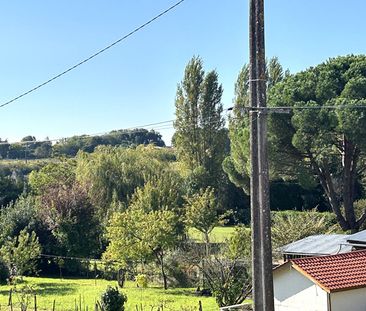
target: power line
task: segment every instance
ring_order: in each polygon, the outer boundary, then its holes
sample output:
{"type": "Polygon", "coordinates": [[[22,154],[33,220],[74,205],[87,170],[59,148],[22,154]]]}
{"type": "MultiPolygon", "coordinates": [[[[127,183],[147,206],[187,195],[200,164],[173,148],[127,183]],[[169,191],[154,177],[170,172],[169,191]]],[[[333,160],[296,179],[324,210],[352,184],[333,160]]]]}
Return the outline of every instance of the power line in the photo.
{"type": "Polygon", "coordinates": [[[176,3],[170,7],[143,24],[112,43],[106,47],[102,49],[81,61],[73,66],[67,69],[46,81],[23,93],[4,103],[0,105],[0,109],[1,108],[8,105],[29,94],[50,83],[66,74],[96,57],[97,56],[103,53],[133,35],[147,26],[161,17],[174,9],[186,0],[181,0],[176,3]]]}
{"type": "Polygon", "coordinates": [[[127,133],[134,133],[139,132],[144,129],[149,130],[155,130],[155,128],[145,128],[157,125],[165,126],[169,124],[166,123],[171,123],[175,120],[166,120],[168,121],[163,121],[159,122],[136,126],[114,130],[112,130],[108,132],[102,132],[91,134],[87,134],[75,135],[67,137],[56,138],[56,139],[27,141],[9,142],[4,141],[0,142],[0,145],[15,144],[30,144],[35,143],[54,142],[58,142],[72,138],[76,137],[80,139],[85,139],[99,136],[108,135],[118,135],[122,133],[120,132],[127,131],[129,132],[127,133]]]}
{"type": "MultiPolygon", "coordinates": [[[[173,123],[175,119],[168,120],[141,125],[129,127],[120,129],[112,130],[108,132],[102,132],[90,134],[83,134],[64,137],[46,140],[24,141],[11,142],[3,141],[0,142],[0,145],[23,144],[30,144],[50,142],[55,142],[55,143],[67,140],[76,137],[79,139],[86,139],[100,136],[109,135],[119,135],[123,131],[128,131],[128,133],[135,133],[139,132],[144,129],[149,131],[153,130],[156,131],[163,130],[174,129],[173,123]]],[[[223,109],[223,112],[231,111],[232,107],[223,109]]],[[[216,121],[208,123],[218,123],[216,121]]],[[[224,118],[228,117],[226,114],[224,118]]]]}
{"type": "MultiPolygon", "coordinates": [[[[316,106],[288,106],[266,107],[244,107],[240,108],[245,112],[254,111],[261,112],[259,111],[279,112],[286,113],[284,112],[289,112],[295,110],[319,110],[324,109],[328,110],[347,109],[366,109],[366,105],[328,105],[320,106],[322,105],[318,105],[316,106]]],[[[231,107],[230,110],[234,110],[234,107],[231,107]]]]}

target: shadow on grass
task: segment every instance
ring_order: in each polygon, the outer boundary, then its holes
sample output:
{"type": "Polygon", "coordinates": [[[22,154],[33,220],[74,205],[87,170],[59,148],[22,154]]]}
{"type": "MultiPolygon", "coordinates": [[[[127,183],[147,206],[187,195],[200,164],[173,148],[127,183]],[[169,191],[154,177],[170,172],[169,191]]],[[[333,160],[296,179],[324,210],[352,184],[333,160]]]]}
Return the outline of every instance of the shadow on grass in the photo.
{"type": "Polygon", "coordinates": [[[186,288],[188,289],[181,288],[177,289],[171,288],[173,289],[168,289],[166,292],[167,294],[181,296],[179,295],[186,296],[192,296],[197,297],[197,296],[194,289],[186,288]]]}
{"type": "MultiPolygon", "coordinates": [[[[43,283],[39,283],[32,287],[37,295],[45,296],[50,295],[54,296],[57,295],[66,295],[71,294],[77,291],[75,287],[71,285],[65,284],[60,284],[54,283],[47,282],[43,283]]],[[[0,295],[8,296],[10,290],[0,290],[0,295]]],[[[22,288],[22,285],[19,285],[16,292],[20,292],[22,288]]]]}
{"type": "Polygon", "coordinates": [[[36,291],[38,295],[43,295],[41,296],[48,295],[65,295],[73,293],[77,291],[77,290],[74,285],[69,284],[65,284],[55,283],[46,282],[44,283],[38,283],[36,288],[35,291],[36,291]]]}

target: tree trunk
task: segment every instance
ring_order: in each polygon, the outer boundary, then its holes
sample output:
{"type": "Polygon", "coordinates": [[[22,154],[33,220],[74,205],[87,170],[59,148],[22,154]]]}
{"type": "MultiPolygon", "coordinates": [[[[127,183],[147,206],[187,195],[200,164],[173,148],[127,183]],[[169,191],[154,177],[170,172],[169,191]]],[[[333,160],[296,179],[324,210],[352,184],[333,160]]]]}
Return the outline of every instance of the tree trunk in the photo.
{"type": "Polygon", "coordinates": [[[312,168],[314,172],[318,177],[321,185],[326,195],[333,212],[335,213],[337,220],[343,231],[349,230],[349,225],[344,217],[340,208],[340,203],[337,197],[328,167],[326,163],[323,163],[323,167],[320,167],[310,152],[308,154],[311,164],[312,168]]]}
{"type": "Polygon", "coordinates": [[[165,272],[164,261],[164,254],[162,250],[157,253],[156,254],[157,259],[159,264],[160,264],[161,271],[163,279],[164,290],[167,290],[168,286],[167,285],[167,277],[165,272]]]}
{"type": "Polygon", "coordinates": [[[205,248],[206,256],[207,258],[210,254],[209,246],[211,245],[209,245],[210,241],[209,238],[209,234],[208,232],[204,232],[205,244],[205,248]]]}
{"type": "Polygon", "coordinates": [[[343,176],[342,185],[343,183],[343,203],[345,214],[346,221],[347,221],[352,232],[353,233],[358,231],[359,227],[357,223],[353,204],[354,200],[355,174],[353,170],[356,170],[357,154],[356,147],[349,141],[344,137],[343,140],[343,152],[342,156],[343,176]]]}

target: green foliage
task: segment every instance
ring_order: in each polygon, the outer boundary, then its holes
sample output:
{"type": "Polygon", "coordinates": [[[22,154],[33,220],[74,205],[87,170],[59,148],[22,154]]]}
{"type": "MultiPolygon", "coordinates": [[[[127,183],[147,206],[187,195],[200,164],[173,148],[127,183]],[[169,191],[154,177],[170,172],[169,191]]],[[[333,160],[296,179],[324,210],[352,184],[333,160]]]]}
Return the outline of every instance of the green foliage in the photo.
{"type": "Polygon", "coordinates": [[[12,171],[8,169],[2,168],[0,168],[0,207],[8,205],[10,202],[14,201],[19,197],[22,192],[24,188],[24,184],[23,179],[18,177],[15,171],[12,171]]]}
{"type": "MultiPolygon", "coordinates": [[[[235,86],[235,93],[233,114],[229,121],[229,135],[231,143],[230,156],[226,157],[223,163],[223,169],[228,175],[231,181],[237,186],[242,188],[249,195],[250,174],[249,151],[250,136],[249,127],[249,115],[242,112],[244,108],[249,106],[249,64],[244,65],[239,74],[235,86]]],[[[284,74],[283,69],[277,58],[275,57],[267,61],[267,89],[269,90],[282,80],[287,73],[284,74]]]]}
{"type": "Polygon", "coordinates": [[[226,246],[225,253],[226,251],[226,256],[232,260],[239,259],[247,259],[247,260],[251,258],[251,233],[250,229],[243,226],[238,226],[240,227],[236,227],[234,232],[226,241],[226,246]]]}
{"type": "Polygon", "coordinates": [[[107,236],[110,241],[105,256],[117,260],[137,260],[141,259],[148,260],[153,256],[177,244],[176,225],[178,218],[174,212],[169,210],[161,210],[145,212],[139,207],[131,208],[124,212],[118,212],[113,215],[111,219],[110,224],[107,228],[107,236]]]}
{"type": "Polygon", "coordinates": [[[147,288],[148,286],[148,280],[146,274],[138,274],[136,277],[136,283],[138,287],[143,288],[147,288]]]}
{"type": "Polygon", "coordinates": [[[37,218],[36,201],[34,197],[28,196],[29,197],[21,196],[16,202],[12,203],[7,206],[0,209],[0,245],[3,245],[8,238],[13,238],[19,235],[22,230],[25,229],[33,231],[38,231],[40,225],[37,218]]]}
{"type": "Polygon", "coordinates": [[[228,306],[242,303],[251,292],[251,279],[248,266],[248,261],[234,260],[230,260],[226,258],[220,258],[222,259],[217,258],[206,260],[202,270],[207,282],[209,288],[212,292],[216,299],[216,301],[220,307],[228,306]]]}
{"type": "Polygon", "coordinates": [[[134,149],[130,148],[100,147],[93,154],[80,153],[77,158],[77,180],[82,184],[89,188],[88,193],[94,205],[102,208],[105,214],[113,199],[120,201],[126,204],[129,200],[137,187],[141,187],[153,176],[167,168],[173,159],[169,151],[158,149],[153,146],[140,146],[134,149]]]}
{"type": "Polygon", "coordinates": [[[165,252],[174,246],[178,243],[180,233],[183,232],[182,223],[179,219],[181,214],[179,204],[181,197],[175,174],[167,170],[161,175],[153,178],[145,184],[144,188],[137,188],[131,200],[128,208],[122,212],[116,212],[112,215],[111,220],[107,229],[107,236],[110,242],[104,255],[105,258],[124,261],[133,260],[142,260],[147,261],[155,259],[161,268],[165,289],[167,285],[164,262],[165,252]]]}
{"type": "Polygon", "coordinates": [[[299,176],[299,180],[310,180],[315,177],[320,183],[323,188],[329,203],[342,229],[357,231],[366,219],[366,212],[356,219],[353,203],[360,194],[355,191],[358,182],[362,180],[365,163],[364,155],[366,138],[366,117],[362,109],[354,108],[366,105],[365,91],[366,87],[366,56],[362,55],[356,56],[351,55],[330,59],[324,63],[300,73],[288,77],[271,89],[269,96],[269,104],[273,106],[314,107],[332,106],[336,109],[294,109],[290,115],[272,115],[269,124],[270,138],[273,154],[273,165],[279,174],[287,176],[299,176]]]}
{"type": "Polygon", "coordinates": [[[95,208],[91,203],[85,188],[76,183],[68,187],[62,184],[51,187],[46,189],[41,196],[40,203],[39,213],[45,223],[58,243],[57,248],[63,255],[72,256],[85,257],[94,256],[100,253],[101,243],[100,245],[101,225],[97,216],[97,212],[95,208]]]}
{"type": "MultiPolygon", "coordinates": [[[[100,299],[101,294],[106,290],[107,286],[116,287],[116,281],[109,281],[101,279],[71,278],[65,278],[25,277],[22,283],[36,289],[37,293],[42,293],[37,296],[37,310],[52,310],[53,302],[55,299],[55,310],[75,310],[75,300],[77,304],[81,297],[82,302],[82,309],[85,305],[89,310],[94,310],[95,301],[100,299]]],[[[150,310],[153,306],[155,311],[164,302],[165,305],[164,310],[197,310],[198,302],[201,299],[204,310],[217,310],[217,305],[213,297],[199,297],[194,295],[195,288],[173,288],[166,290],[155,286],[144,289],[137,288],[134,281],[126,281],[123,291],[128,297],[128,301],[125,305],[125,310],[136,310],[136,305],[140,306],[142,304],[143,310],[150,310]]],[[[9,290],[13,287],[6,285],[0,285],[0,303],[2,308],[6,310],[9,299],[9,290]]],[[[18,303],[12,309],[18,310],[18,303]]],[[[14,298],[14,305],[17,301],[16,296],[14,298]]]]}
{"type": "Polygon", "coordinates": [[[30,233],[23,229],[18,236],[14,238],[7,240],[0,250],[0,255],[4,260],[13,274],[16,276],[22,276],[26,273],[36,272],[36,260],[39,256],[41,252],[41,246],[39,243],[38,238],[34,232],[30,233]]]}
{"type": "Polygon", "coordinates": [[[249,78],[249,65],[244,65],[239,74],[235,86],[235,95],[233,112],[233,116],[230,118],[229,123],[230,151],[230,156],[226,157],[223,163],[223,169],[228,175],[231,181],[238,187],[243,188],[246,193],[249,193],[249,186],[250,182],[249,177],[249,130],[249,120],[248,116],[243,115],[242,110],[245,107],[249,106],[249,86],[247,82],[249,78]]]}
{"type": "Polygon", "coordinates": [[[215,191],[212,187],[205,188],[207,189],[202,189],[197,193],[190,197],[186,197],[186,221],[187,225],[196,229],[204,234],[206,243],[209,243],[209,235],[212,230],[222,222],[222,218],[218,214],[218,207],[217,200],[215,196],[215,191]]]}
{"type": "Polygon", "coordinates": [[[9,268],[8,267],[2,258],[0,258],[0,284],[6,284],[10,276],[9,268]]]}
{"type": "Polygon", "coordinates": [[[53,153],[58,156],[62,155],[71,156],[73,157],[80,151],[91,153],[99,146],[113,146],[132,147],[140,145],[145,145],[152,144],[159,147],[165,146],[165,144],[161,137],[161,135],[153,130],[139,129],[132,130],[117,130],[101,136],[93,136],[91,137],[86,135],[80,136],[75,136],[61,141],[53,146],[53,153]]]}
{"type": "Polygon", "coordinates": [[[43,167],[38,171],[32,171],[29,175],[29,184],[32,191],[36,194],[41,194],[49,188],[54,187],[61,184],[66,187],[70,187],[75,181],[76,176],[75,172],[76,168],[76,164],[75,161],[69,160],[63,160],[65,161],[50,163],[43,167]]]}
{"type": "MultiPolygon", "coordinates": [[[[361,217],[366,210],[366,199],[361,199],[354,202],[354,206],[356,215],[356,217],[361,217]]],[[[366,228],[366,223],[364,223],[360,228],[360,230],[365,230],[366,228]]]]}
{"type": "Polygon", "coordinates": [[[337,221],[335,215],[331,213],[320,213],[314,210],[310,211],[304,211],[300,212],[296,211],[276,212],[272,212],[272,237],[274,248],[280,247],[292,242],[306,237],[311,235],[332,233],[333,232],[339,231],[339,227],[336,225],[337,221]]]}
{"type": "MultiPolygon", "coordinates": [[[[222,116],[222,107],[221,98],[223,90],[221,85],[218,82],[218,75],[214,70],[206,74],[203,69],[202,60],[198,57],[193,57],[186,67],[183,79],[178,86],[175,104],[176,108],[176,120],[174,124],[176,131],[174,138],[174,145],[177,151],[178,160],[182,162],[191,171],[198,167],[202,168],[207,176],[198,180],[204,183],[199,184],[199,188],[204,188],[208,186],[212,186],[217,188],[222,172],[221,164],[225,154],[225,148],[227,137],[224,127],[224,120],[222,116]]],[[[202,177],[202,173],[198,175],[202,177]]]]}
{"type": "Polygon", "coordinates": [[[117,287],[115,288],[108,286],[106,290],[101,296],[101,304],[103,311],[121,311],[126,310],[124,306],[127,301],[127,296],[122,293],[120,293],[117,287]]]}
{"type": "Polygon", "coordinates": [[[153,144],[162,148],[165,144],[160,134],[154,130],[138,129],[132,130],[119,130],[113,131],[105,135],[91,137],[86,135],[76,136],[59,141],[54,145],[47,139],[44,141],[37,141],[35,137],[30,135],[27,136],[22,139],[22,143],[15,143],[13,144],[1,141],[0,148],[0,159],[39,159],[60,156],[74,157],[79,151],[92,152],[100,145],[119,146],[129,147],[133,146],[153,144]]]}

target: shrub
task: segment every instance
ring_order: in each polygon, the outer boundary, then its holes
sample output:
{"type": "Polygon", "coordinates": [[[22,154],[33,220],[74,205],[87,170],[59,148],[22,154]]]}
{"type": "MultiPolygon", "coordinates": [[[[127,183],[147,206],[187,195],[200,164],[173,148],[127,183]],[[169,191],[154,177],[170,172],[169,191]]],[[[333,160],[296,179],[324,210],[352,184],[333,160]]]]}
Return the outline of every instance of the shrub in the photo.
{"type": "Polygon", "coordinates": [[[147,288],[148,284],[147,276],[144,274],[138,274],[136,277],[136,282],[138,287],[143,288],[147,288]]]}
{"type": "Polygon", "coordinates": [[[274,249],[305,237],[318,234],[327,234],[336,232],[340,229],[336,224],[336,216],[332,213],[321,213],[314,210],[309,211],[300,211],[272,212],[272,234],[274,249]]]}
{"type": "Polygon", "coordinates": [[[216,257],[207,259],[202,266],[201,269],[206,280],[209,289],[215,297],[216,301],[220,307],[241,304],[251,292],[251,277],[249,271],[248,261],[240,260],[239,259],[231,260],[227,258],[220,258],[216,257]]]}
{"type": "Polygon", "coordinates": [[[127,303],[127,296],[119,291],[117,287],[115,288],[108,286],[106,290],[101,296],[101,306],[103,311],[123,311],[125,310],[124,305],[126,301],[127,303]]]}

